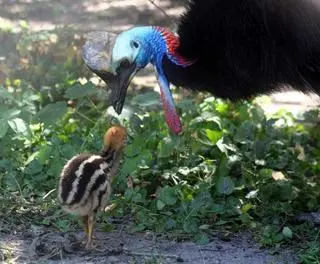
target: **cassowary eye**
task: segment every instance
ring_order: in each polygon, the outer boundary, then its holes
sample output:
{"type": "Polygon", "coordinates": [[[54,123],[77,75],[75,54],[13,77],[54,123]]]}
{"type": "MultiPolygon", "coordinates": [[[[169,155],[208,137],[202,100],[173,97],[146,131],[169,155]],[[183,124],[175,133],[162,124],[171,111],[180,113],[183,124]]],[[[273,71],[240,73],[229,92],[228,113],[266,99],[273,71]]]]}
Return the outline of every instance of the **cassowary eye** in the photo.
{"type": "Polygon", "coordinates": [[[120,67],[123,68],[128,68],[130,65],[130,63],[128,59],[123,59],[120,63],[120,67]]]}
{"type": "Polygon", "coordinates": [[[139,43],[135,41],[132,41],[131,43],[132,47],[137,48],[139,47],[139,43]]]}

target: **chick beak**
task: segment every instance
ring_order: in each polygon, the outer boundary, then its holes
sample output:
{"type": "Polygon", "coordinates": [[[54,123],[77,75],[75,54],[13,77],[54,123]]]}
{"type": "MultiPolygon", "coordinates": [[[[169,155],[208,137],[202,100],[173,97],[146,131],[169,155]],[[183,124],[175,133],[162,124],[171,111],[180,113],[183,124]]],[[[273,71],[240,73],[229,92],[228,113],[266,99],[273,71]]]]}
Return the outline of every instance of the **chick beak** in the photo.
{"type": "Polygon", "coordinates": [[[130,83],[132,79],[139,70],[135,62],[130,63],[128,60],[124,60],[116,70],[116,79],[113,83],[112,87],[112,91],[110,97],[110,101],[115,111],[119,114],[121,114],[126,96],[127,90],[130,83]]]}

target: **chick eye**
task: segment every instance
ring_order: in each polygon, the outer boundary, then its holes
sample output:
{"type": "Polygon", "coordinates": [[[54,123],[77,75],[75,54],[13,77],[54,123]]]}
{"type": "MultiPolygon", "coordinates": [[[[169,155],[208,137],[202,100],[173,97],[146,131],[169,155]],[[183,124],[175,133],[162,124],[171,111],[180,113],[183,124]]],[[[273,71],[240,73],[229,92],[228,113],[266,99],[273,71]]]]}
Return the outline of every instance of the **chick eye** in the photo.
{"type": "Polygon", "coordinates": [[[134,48],[138,48],[139,47],[139,43],[135,41],[132,41],[131,44],[134,48]]]}

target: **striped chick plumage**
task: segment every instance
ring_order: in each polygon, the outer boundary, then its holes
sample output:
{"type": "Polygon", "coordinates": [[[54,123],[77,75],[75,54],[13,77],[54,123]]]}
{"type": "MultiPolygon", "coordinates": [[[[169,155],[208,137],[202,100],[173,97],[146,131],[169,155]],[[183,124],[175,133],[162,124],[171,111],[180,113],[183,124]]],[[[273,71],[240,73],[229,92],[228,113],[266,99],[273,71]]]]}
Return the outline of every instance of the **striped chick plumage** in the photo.
{"type": "Polygon", "coordinates": [[[112,179],[115,174],[119,164],[122,151],[125,144],[126,136],[126,132],[124,128],[116,126],[109,129],[106,133],[104,139],[104,148],[100,155],[90,154],[80,154],[75,156],[66,163],[60,175],[58,190],[58,199],[64,210],[74,215],[82,216],[85,230],[87,237],[86,249],[92,249],[92,239],[93,227],[96,215],[101,209],[105,207],[112,190],[111,185],[112,179]]]}

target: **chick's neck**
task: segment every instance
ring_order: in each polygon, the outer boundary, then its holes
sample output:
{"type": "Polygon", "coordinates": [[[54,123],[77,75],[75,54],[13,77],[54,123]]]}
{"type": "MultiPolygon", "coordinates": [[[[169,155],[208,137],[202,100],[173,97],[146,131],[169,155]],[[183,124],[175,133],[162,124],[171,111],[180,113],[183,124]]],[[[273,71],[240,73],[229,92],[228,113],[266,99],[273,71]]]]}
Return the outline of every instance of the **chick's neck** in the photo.
{"type": "Polygon", "coordinates": [[[109,165],[110,173],[109,175],[112,177],[115,172],[119,167],[120,162],[122,155],[122,148],[118,149],[116,149],[112,147],[109,145],[110,146],[105,146],[103,150],[102,150],[100,154],[103,158],[109,165]]]}

